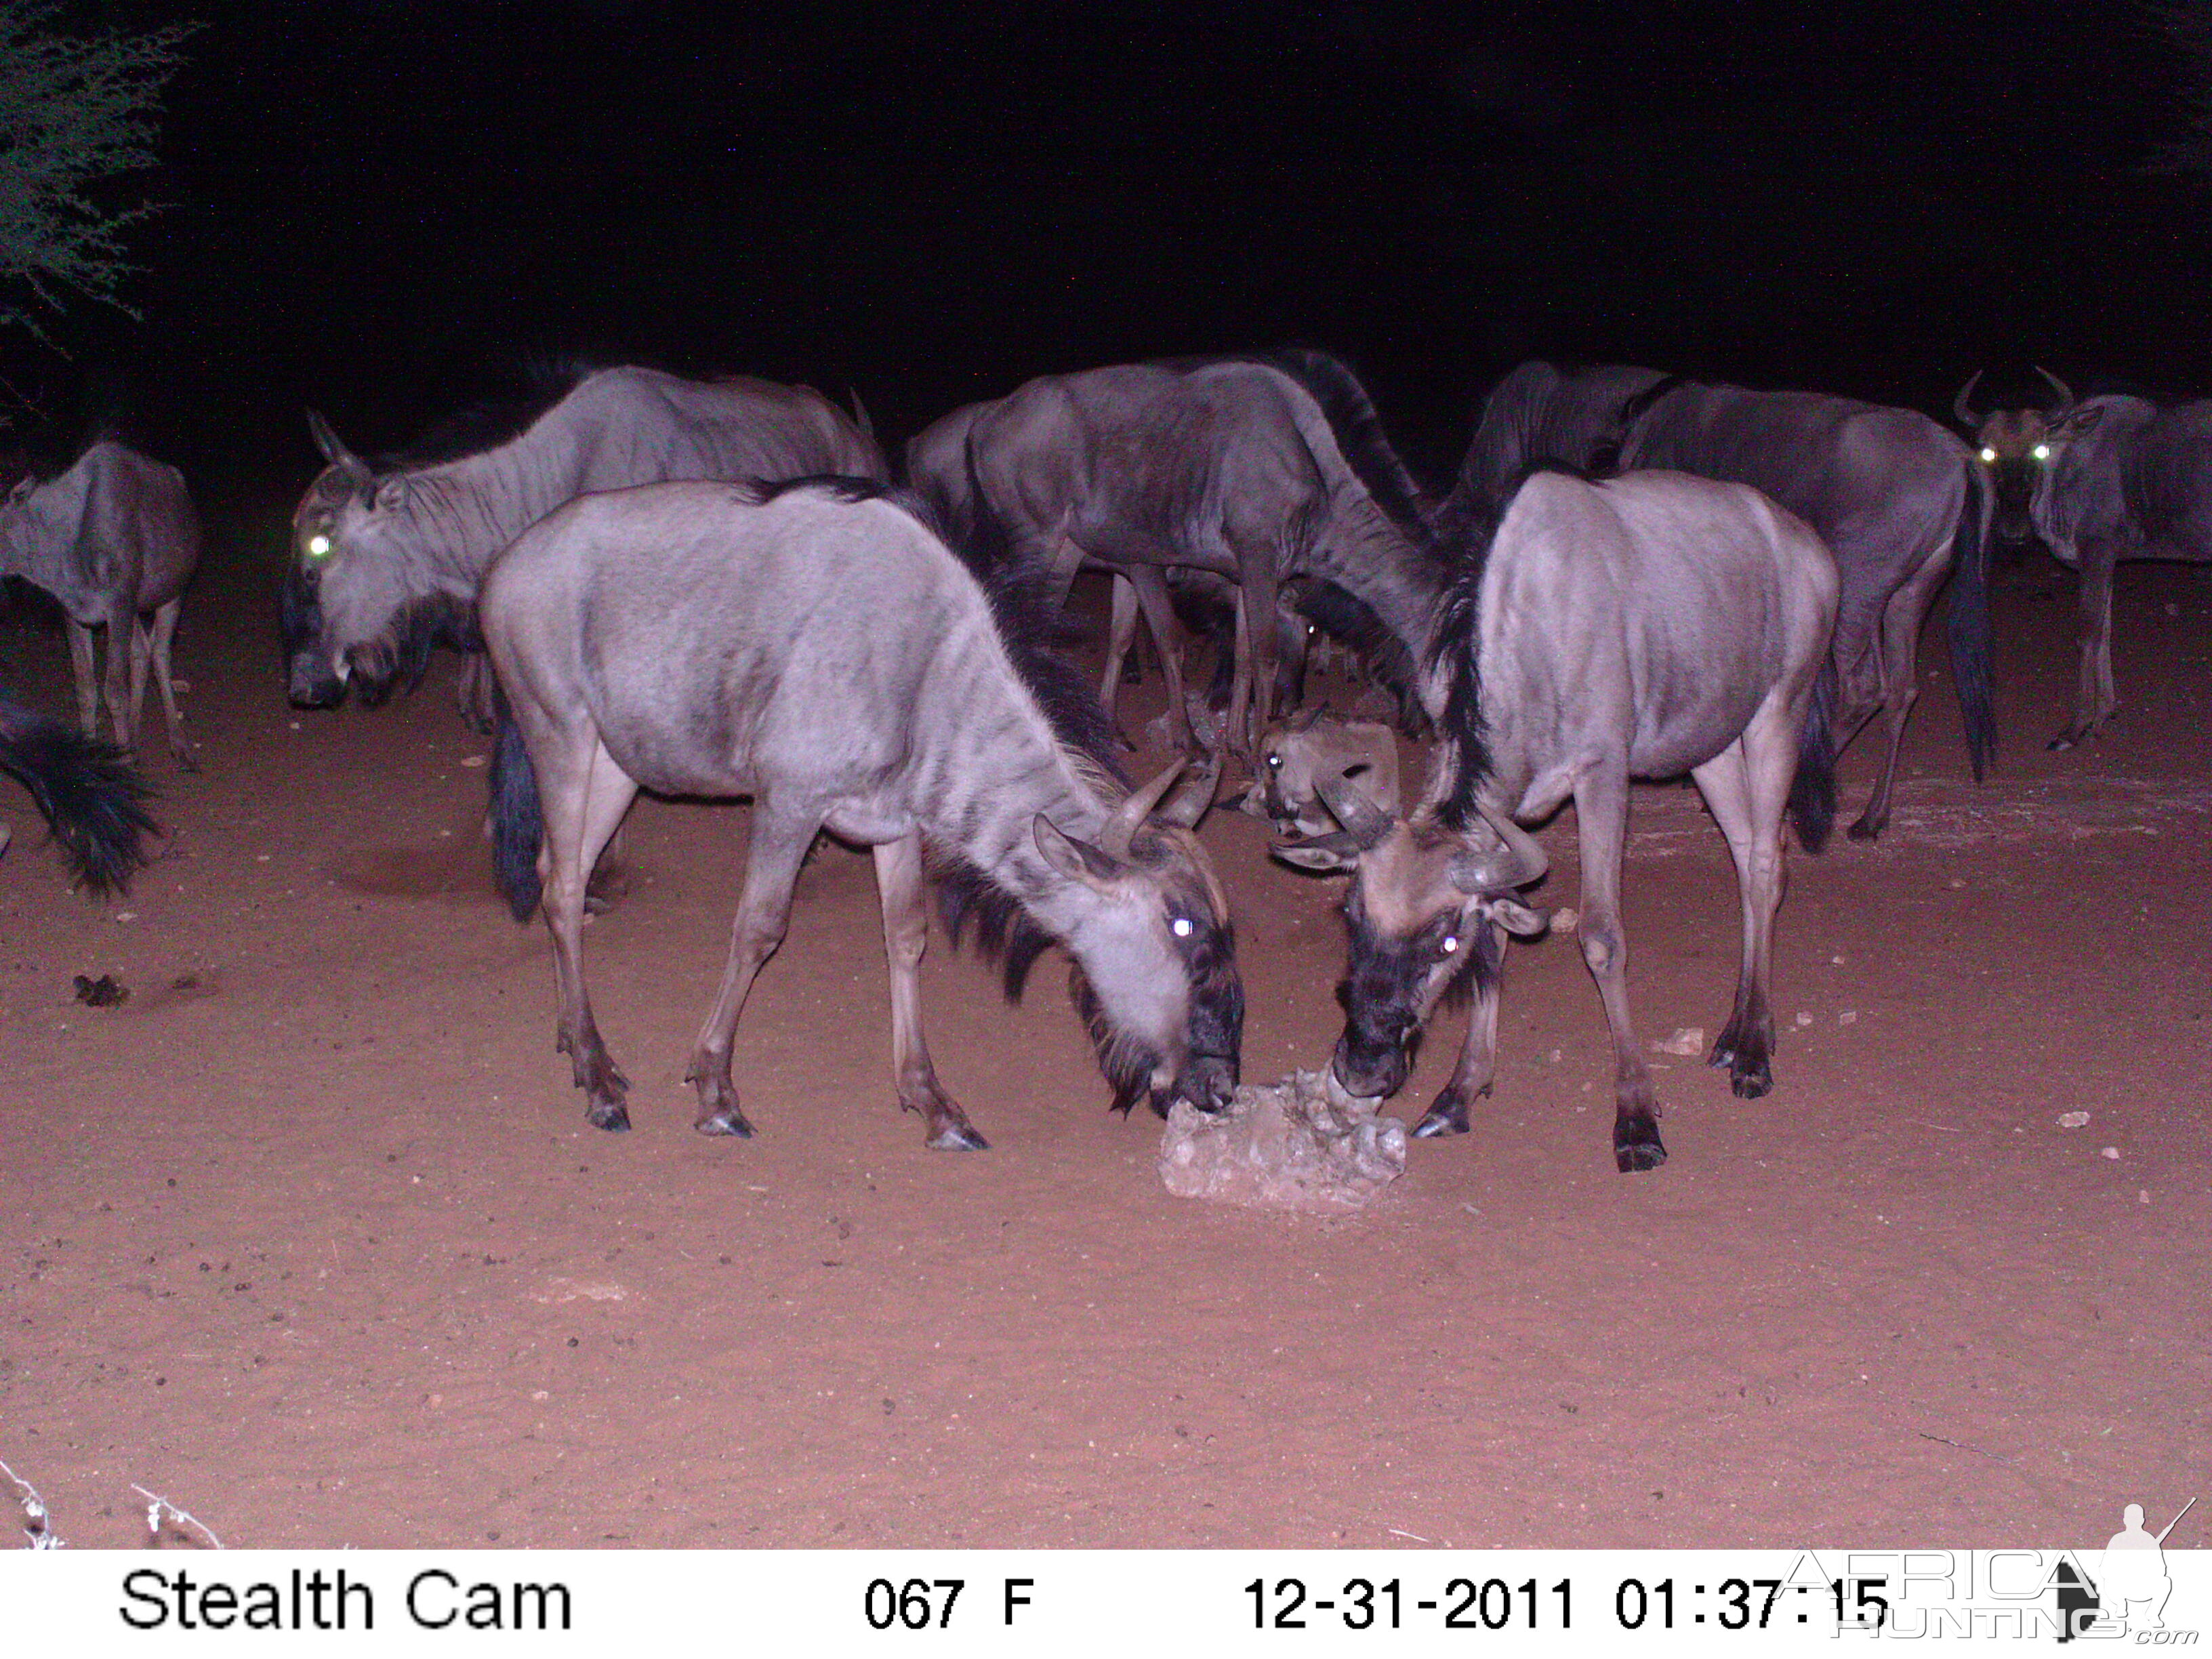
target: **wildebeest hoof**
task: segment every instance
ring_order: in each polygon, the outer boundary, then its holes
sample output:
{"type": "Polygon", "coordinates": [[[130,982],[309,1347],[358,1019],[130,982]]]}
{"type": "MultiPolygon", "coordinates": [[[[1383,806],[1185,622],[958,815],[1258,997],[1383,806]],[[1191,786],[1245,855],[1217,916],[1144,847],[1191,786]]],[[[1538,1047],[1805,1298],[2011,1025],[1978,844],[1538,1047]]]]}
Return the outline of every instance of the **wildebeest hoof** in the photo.
{"type": "Polygon", "coordinates": [[[1733,1093],[1739,1097],[1747,1099],[1759,1098],[1770,1092],[1772,1087],[1771,1068],[1763,1066],[1756,1068],[1737,1068],[1731,1071],[1731,1084],[1733,1093]]]}
{"type": "Polygon", "coordinates": [[[624,1103],[617,1100],[605,1102],[594,1101],[586,1105],[586,1120],[596,1127],[611,1132],[626,1132],[632,1127],[624,1103]]]}
{"type": "Polygon", "coordinates": [[[1439,1138],[1468,1133],[1470,1126],[1466,1101],[1449,1090],[1441,1095],[1413,1128],[1412,1133],[1417,1138],[1439,1138]]]}
{"type": "Polygon", "coordinates": [[[1613,1138],[1617,1167],[1621,1174],[1656,1170],[1665,1163],[1668,1156],[1654,1121],[1629,1120],[1617,1123],[1613,1138]]]}
{"type": "Polygon", "coordinates": [[[963,1123],[946,1124],[927,1139],[926,1146],[932,1150],[965,1152],[988,1150],[988,1142],[972,1126],[963,1123]]]}
{"type": "Polygon", "coordinates": [[[1849,839],[1857,842],[1870,842],[1877,840],[1887,823],[1875,823],[1863,817],[1850,825],[1847,832],[1849,839]]]}
{"type": "Polygon", "coordinates": [[[172,751],[174,764],[179,772],[186,774],[198,774],[200,769],[198,763],[185,749],[179,748],[172,751]]]}
{"type": "Polygon", "coordinates": [[[708,1113],[702,1113],[694,1122],[695,1132],[711,1136],[726,1136],[745,1139],[754,1139],[755,1130],[742,1112],[732,1105],[708,1113]]]}

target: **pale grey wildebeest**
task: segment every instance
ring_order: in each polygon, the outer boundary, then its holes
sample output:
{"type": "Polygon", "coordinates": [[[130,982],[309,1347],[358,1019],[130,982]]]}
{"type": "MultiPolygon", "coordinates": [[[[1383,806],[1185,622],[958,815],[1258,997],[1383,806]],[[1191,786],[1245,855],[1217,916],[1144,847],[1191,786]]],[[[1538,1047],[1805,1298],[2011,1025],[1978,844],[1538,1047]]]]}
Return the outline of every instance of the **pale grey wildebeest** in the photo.
{"type": "MultiPolygon", "coordinates": [[[[0,770],[15,778],[30,793],[78,883],[97,896],[127,888],[131,877],[146,861],[143,840],[155,828],[143,805],[149,792],[119,750],[24,708],[0,692],[0,770]]],[[[9,827],[0,822],[0,853],[4,853],[11,841],[9,827]]]]}
{"type": "Polygon", "coordinates": [[[1997,741],[1990,692],[1986,485],[1978,465],[1961,441],[1922,413],[1817,394],[1705,385],[1644,368],[1607,367],[1564,373],[1544,362],[1527,362],[1510,373],[1489,395],[1445,519],[1476,507],[1494,512],[1498,496],[1532,464],[1551,461],[1596,472],[1666,468],[1753,486],[1803,520],[1829,546],[1843,583],[1832,647],[1839,685],[1832,715],[1839,750],[1879,712],[1886,718],[1888,743],[1878,782],[1850,833],[1855,840],[1877,837],[1890,817],[1900,744],[1917,692],[1917,638],[1944,577],[1956,568],[1949,619],[1950,647],[1972,770],[1980,778],[1997,741]]]}
{"type": "Polygon", "coordinates": [[[53,597],[68,617],[81,727],[96,735],[100,703],[105,700],[116,744],[127,753],[134,748],[149,670],[162,701],[170,750],[180,769],[195,769],[173,690],[172,650],[183,593],[198,561],[202,536],[188,488],[178,470],[106,437],[91,443],[69,468],[49,480],[21,479],[0,508],[0,575],[16,574],[53,597]],[[106,629],[105,673],[95,676],[94,631],[106,629]]]}
{"type": "Polygon", "coordinates": [[[909,507],[869,481],[846,479],[772,486],[676,483],[582,497],[530,529],[495,566],[481,596],[481,625],[509,706],[494,779],[497,866],[518,920],[540,896],[554,942],[561,1005],[557,1036],[597,1126],[626,1127],[626,1084],[593,1023],[580,960],[585,878],[641,786],[677,795],[752,797],[747,870],[726,970],[689,1065],[702,1133],[750,1135],[730,1070],[732,1036],[749,988],[786,933],[799,864],[819,830],[872,848],[890,969],[894,1069],[900,1105],[925,1117],[929,1146],[965,1149],[986,1145],[935,1075],[921,1029],[918,969],[926,939],[925,860],[948,876],[952,931],[972,916],[981,944],[1003,954],[1010,996],[1049,941],[1073,957],[1072,989],[1121,1110],[1144,1097],[1163,1114],[1176,1097],[1218,1109],[1237,1081],[1243,1007],[1226,903],[1208,859],[1190,830],[1207,800],[1185,796],[1156,813],[1180,768],[1131,793],[1112,774],[1103,714],[1024,631],[909,507]]]}
{"type": "Polygon", "coordinates": [[[820,474],[885,477],[881,453],[870,433],[812,390],[741,378],[696,382],[643,368],[602,368],[556,386],[556,401],[525,407],[504,430],[465,435],[459,454],[414,456],[377,468],[355,456],[318,416],[309,421],[328,465],[307,489],[294,518],[294,553],[283,596],[289,697],[300,707],[335,707],[352,687],[371,703],[418,681],[434,647],[472,647],[476,592],[495,556],[530,525],[576,495],[675,479],[777,480],[820,474]]]}
{"type": "Polygon", "coordinates": [[[1824,841],[1833,811],[1832,754],[1820,694],[1840,586],[1832,559],[1808,527],[1753,489],[1674,473],[1649,471],[1598,483],[1540,471],[1515,491],[1497,525],[1462,519],[1463,549],[1430,654],[1429,697],[1441,737],[1424,797],[1408,818],[1383,811],[1349,781],[1326,778],[1318,786],[1343,830],[1278,850],[1308,868],[1352,868],[1345,1027],[1332,1062],[1338,1081],[1356,1096],[1394,1095],[1408,1076],[1411,1045],[1446,994],[1472,989],[1471,1025],[1452,1078],[1414,1129],[1421,1136],[1459,1133],[1493,1082],[1499,975],[1507,933],[1540,932],[1545,921],[1516,896],[1548,868],[1541,847],[1524,828],[1575,800],[1583,872],[1579,942],[1602,1000],[1616,1058],[1614,1156],[1623,1172],[1663,1163],[1657,1098],[1630,1021],[1620,893],[1630,779],[1692,775],[1729,843],[1742,898],[1742,960],[1734,1011],[1709,1054],[1746,1098],[1770,1089],[1774,1033],[1769,990],[1771,929],[1783,890],[1785,806],[1808,848],[1824,841]]]}
{"type": "Polygon", "coordinates": [[[2014,411],[2014,424],[2036,434],[2028,453],[2033,465],[2027,512],[2032,529],[2060,561],[2079,571],[2079,660],[2074,718],[2047,745],[2053,750],[2070,749],[2106,725],[2118,707],[2111,661],[2112,596],[2115,565],[2123,561],[2212,562],[2212,400],[2161,406],[2139,397],[2112,394],[2075,399],[2063,383],[2050,376],[2061,401],[2047,410],[2014,411]]]}
{"type": "Polygon", "coordinates": [[[1056,611],[1078,568],[1087,561],[1127,578],[1161,652],[1174,736],[1188,750],[1196,746],[1184,712],[1176,629],[1164,573],[1174,566],[1208,571],[1235,582],[1239,597],[1237,665],[1228,726],[1234,748],[1247,753],[1273,715],[1279,608],[1285,584],[1324,586],[1350,599],[1373,637],[1358,641],[1370,649],[1395,641],[1393,665],[1407,678],[1439,586],[1423,505],[1409,473],[1389,444],[1365,392],[1345,366],[1319,352],[1287,351],[1254,356],[1119,366],[1033,380],[998,402],[963,407],[915,438],[908,449],[908,477],[971,548],[1004,541],[1002,557],[1056,611]]]}

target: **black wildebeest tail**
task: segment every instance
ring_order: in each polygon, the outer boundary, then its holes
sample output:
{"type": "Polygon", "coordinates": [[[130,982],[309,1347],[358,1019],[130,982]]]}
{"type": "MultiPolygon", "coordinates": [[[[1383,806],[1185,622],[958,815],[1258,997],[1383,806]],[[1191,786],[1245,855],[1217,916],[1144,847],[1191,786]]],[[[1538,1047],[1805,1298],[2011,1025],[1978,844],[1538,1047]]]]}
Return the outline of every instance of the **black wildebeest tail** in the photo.
{"type": "Polygon", "coordinates": [[[1973,775],[1979,782],[1997,747],[1998,737],[1992,702],[1992,649],[1989,577],[1993,518],[1987,480],[1982,469],[1971,457],[1966,463],[1966,495],[1954,537],[1954,571],[1948,625],[1954,672],[1964,720],[1973,775]]]}
{"type": "Polygon", "coordinates": [[[127,888],[131,878],[147,861],[143,839],[156,829],[143,805],[152,793],[118,749],[0,698],[0,769],[15,777],[28,789],[78,880],[97,896],[127,888]]]}
{"type": "Polygon", "coordinates": [[[517,922],[527,921],[540,902],[541,885],[537,860],[543,837],[542,812],[534,771],[518,724],[502,691],[495,698],[497,738],[489,777],[495,879],[517,922]]]}
{"type": "Polygon", "coordinates": [[[1838,681],[1832,655],[1820,671],[1800,739],[1797,766],[1788,802],[1788,811],[1802,845],[1809,852],[1820,853],[1832,831],[1837,805],[1836,755],[1832,717],[1838,681]]]}

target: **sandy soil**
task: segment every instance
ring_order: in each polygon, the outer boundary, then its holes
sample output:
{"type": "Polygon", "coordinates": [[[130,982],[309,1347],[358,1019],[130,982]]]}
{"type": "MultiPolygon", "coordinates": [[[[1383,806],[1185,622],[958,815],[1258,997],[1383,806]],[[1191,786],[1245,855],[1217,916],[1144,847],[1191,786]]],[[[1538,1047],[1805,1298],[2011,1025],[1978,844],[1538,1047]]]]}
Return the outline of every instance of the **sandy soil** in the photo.
{"type": "MultiPolygon", "coordinates": [[[[2081,753],[2045,754],[2070,696],[2071,581],[2038,566],[2008,577],[1999,596],[2005,756],[1989,785],[1969,782],[1939,642],[1889,836],[1795,861],[1777,974],[1785,1035],[1774,1095],[1746,1103],[1701,1064],[1659,1056],[1672,1162],[1649,1176],[1613,1172],[1603,1021],[1571,940],[1516,950],[1509,968],[1499,1087],[1468,1138],[1418,1145],[1394,1194],[1352,1219],[1276,1218],[1171,1199],[1152,1167],[1158,1123],[1115,1118],[1053,970],[1009,1010],[983,966],[937,948],[927,967],[929,1030],[944,1073],[994,1149],[933,1154],[892,1104],[884,974],[868,861],[833,849],[805,872],[789,942],[760,981],[738,1041],[753,1144],[699,1138],[680,1070],[719,971],[745,834],[743,810],[641,802],[628,835],[629,895],[586,935],[601,1024],[636,1084],[630,1135],[593,1132],[553,1051],[550,949],[494,902],[480,838],[484,747],[452,714],[447,665],[420,696],[382,711],[301,715],[282,702],[265,580],[209,570],[186,612],[179,652],[204,771],[182,778],[149,745],[172,845],[125,902],[71,896],[20,791],[0,793],[17,843],[0,869],[0,1456],[40,1487],[73,1545],[143,1541],[136,1481],[168,1495],[237,1544],[267,1546],[1613,1546],[2094,1543],[2131,1499],[2163,1516],[2205,1483],[2212,1383],[2206,1112],[2212,588],[2172,568],[2121,575],[2118,726],[2081,753]],[[71,975],[110,972],[132,992],[119,1009],[76,1006],[71,975]]],[[[1637,1013],[1648,1039],[1724,1020],[1735,975],[1735,894],[1722,842],[1686,790],[1639,791],[1626,890],[1637,1013]]],[[[1332,888],[1269,865],[1260,824],[1218,814],[1206,832],[1237,904],[1249,1013],[1245,1074],[1267,1080],[1328,1053],[1342,949],[1332,888]]],[[[48,708],[66,706],[63,642],[20,618],[0,629],[0,670],[48,708]]],[[[1440,1085],[1459,1033],[1446,1029],[1397,1109],[1414,1114],[1440,1085]]],[[[1551,829],[1553,902],[1575,903],[1571,815],[1551,829]]],[[[1855,811],[1875,757],[1862,742],[1845,772],[1855,811]]]]}

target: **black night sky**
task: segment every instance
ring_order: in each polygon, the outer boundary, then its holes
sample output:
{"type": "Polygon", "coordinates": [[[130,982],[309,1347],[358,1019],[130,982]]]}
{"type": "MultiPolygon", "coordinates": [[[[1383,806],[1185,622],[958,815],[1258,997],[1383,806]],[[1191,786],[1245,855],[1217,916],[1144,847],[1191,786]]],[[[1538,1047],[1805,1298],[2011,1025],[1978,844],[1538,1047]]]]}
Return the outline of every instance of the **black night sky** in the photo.
{"type": "MultiPolygon", "coordinates": [[[[356,0],[347,7],[232,0],[194,38],[168,100],[155,195],[170,205],[137,241],[139,324],[78,307],[63,325],[80,375],[190,469],[296,487],[313,463],[300,410],[313,402],[363,447],[391,444],[489,389],[534,355],[739,370],[860,392],[892,444],[957,401],[1000,393],[1031,374],[1148,356],[1301,341],[1358,364],[1417,468],[1442,483],[1484,383],[1525,355],[1627,360],[1760,385],[1804,385],[1943,410],[1967,372],[1985,366],[2025,392],[2028,364],[2176,393],[2211,383],[2212,191],[2152,164],[2185,123],[2187,66],[2141,0],[1901,5],[1257,3],[712,6],[596,0],[356,0]]],[[[90,15],[139,27],[190,13],[126,3],[90,15]]]]}

